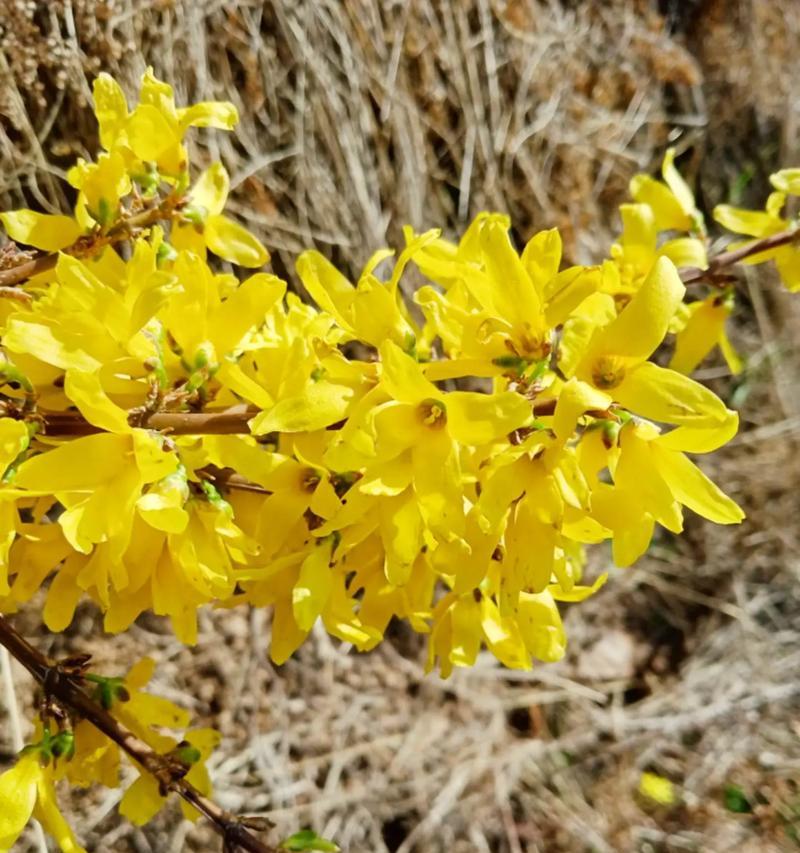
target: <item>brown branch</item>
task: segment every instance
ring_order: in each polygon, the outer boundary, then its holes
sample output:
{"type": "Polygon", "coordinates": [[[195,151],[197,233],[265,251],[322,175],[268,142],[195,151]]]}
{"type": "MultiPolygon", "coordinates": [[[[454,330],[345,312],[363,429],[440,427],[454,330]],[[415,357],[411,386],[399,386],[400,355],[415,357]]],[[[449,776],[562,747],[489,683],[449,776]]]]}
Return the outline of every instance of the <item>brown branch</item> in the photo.
{"type": "Polygon", "coordinates": [[[100,247],[117,243],[129,238],[134,231],[154,224],[160,220],[168,218],[185,203],[183,198],[171,192],[157,204],[119,221],[105,233],[100,232],[82,236],[73,244],[57,252],[46,253],[42,251],[34,257],[14,266],[0,270],[0,287],[7,287],[23,283],[32,277],[55,267],[60,254],[69,254],[78,257],[85,257],[100,247]]]}
{"type": "MultiPolygon", "coordinates": [[[[248,423],[260,410],[252,407],[237,407],[221,411],[201,412],[162,412],[144,413],[136,411],[130,413],[129,420],[132,426],[161,431],[169,435],[250,435],[248,423]]],[[[90,423],[77,411],[52,412],[39,409],[36,414],[43,425],[45,435],[52,437],[80,437],[105,431],[90,423]]],[[[553,415],[557,401],[553,397],[532,402],[532,414],[539,417],[553,415]]],[[[7,407],[1,414],[6,417],[24,417],[23,411],[7,407]]],[[[590,412],[594,417],[607,417],[606,412],[590,412]]]]}
{"type": "MultiPolygon", "coordinates": [[[[196,435],[249,434],[248,422],[259,412],[255,408],[209,412],[176,412],[132,413],[129,418],[130,425],[164,432],[171,435],[196,435]]],[[[59,412],[51,412],[39,410],[37,414],[44,426],[44,434],[53,437],[77,437],[99,433],[105,431],[90,423],[78,412],[69,411],[59,412]]]]}
{"type": "Polygon", "coordinates": [[[714,278],[719,272],[749,257],[791,244],[800,238],[800,229],[794,228],[785,230],[763,238],[755,240],[740,248],[722,253],[710,259],[708,267],[703,269],[693,267],[680,269],[680,276],[684,284],[694,284],[714,278]]]}
{"type": "MultiPolygon", "coordinates": [[[[250,435],[248,423],[260,410],[253,408],[239,408],[222,411],[200,412],[177,412],[131,413],[129,421],[133,426],[162,431],[170,435],[250,435]]],[[[53,437],[78,437],[99,433],[105,431],[89,423],[78,411],[51,412],[39,410],[37,414],[44,426],[44,434],[53,437]]],[[[534,416],[545,416],[554,414],[556,399],[545,399],[531,404],[534,416]]],[[[5,416],[14,416],[14,412],[8,410],[5,416]]]]}
{"type": "Polygon", "coordinates": [[[177,794],[201,813],[210,821],[214,829],[224,840],[227,850],[241,849],[250,853],[277,853],[277,849],[259,840],[248,830],[243,821],[222,808],[199,792],[194,786],[179,776],[179,771],[172,767],[164,756],[159,754],[125,727],[85,691],[76,677],[51,661],[24,639],[4,617],[0,616],[0,642],[15,659],[19,661],[42,687],[49,698],[55,699],[60,705],[88,721],[114,742],[157,780],[163,789],[177,794]]]}

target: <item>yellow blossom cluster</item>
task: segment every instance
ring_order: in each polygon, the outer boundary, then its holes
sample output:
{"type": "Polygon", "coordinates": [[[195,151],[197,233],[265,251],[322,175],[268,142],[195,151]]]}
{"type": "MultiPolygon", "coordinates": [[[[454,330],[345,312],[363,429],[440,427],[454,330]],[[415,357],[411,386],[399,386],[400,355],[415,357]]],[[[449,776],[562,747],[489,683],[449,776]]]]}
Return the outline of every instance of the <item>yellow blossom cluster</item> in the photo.
{"type": "MultiPolygon", "coordinates": [[[[236,109],[221,102],[176,108],[171,88],[147,72],[133,110],[115,81],[102,74],[93,87],[103,153],[93,163],[79,162],[67,176],[79,193],[72,217],[17,210],[0,216],[10,238],[52,258],[17,288],[28,298],[0,300],[3,392],[0,425],[0,612],[13,612],[49,580],[43,619],[54,632],[66,628],[83,596],[102,608],[107,631],[125,630],[144,610],[168,616],[180,640],[193,642],[199,606],[244,604],[272,607],[271,658],[283,663],[320,619],[330,633],[361,650],[374,648],[394,617],[429,635],[430,665],[472,665],[483,645],[511,668],[560,658],[566,642],[557,602],[581,600],[603,583],[581,584],[585,545],[610,540],[616,565],[630,566],[649,546],[656,524],[680,533],[685,507],[717,523],[738,523],[743,513],[689,458],[718,448],[736,433],[737,415],[688,373],[718,344],[734,370],[740,363],[723,330],[732,303],[726,290],[688,303],[679,268],[707,268],[707,238],[702,218],[668,151],[661,181],[641,174],[631,184],[632,203],[622,206],[623,232],[605,261],[593,266],[564,266],[558,231],[539,232],[518,252],[511,242],[507,216],[479,214],[457,243],[406,228],[403,250],[375,252],[354,284],[315,250],[297,259],[297,274],[314,304],[303,302],[276,276],[261,271],[244,278],[211,257],[253,269],[269,258],[258,240],[223,212],[230,180],[219,162],[192,180],[183,136],[190,125],[231,129],[236,109]],[[405,279],[410,268],[421,283],[410,296],[405,279]]],[[[785,225],[771,199],[768,214],[720,210],[719,219],[754,236],[785,225]]],[[[779,266],[792,273],[796,250],[776,249],[779,266]]],[[[790,171],[775,177],[786,192],[798,189],[790,171]]]]}
{"type": "MultiPolygon", "coordinates": [[[[523,668],[562,657],[567,643],[558,604],[583,600],[604,582],[582,583],[586,545],[609,541],[615,565],[630,566],[647,550],[657,525],[680,534],[686,508],[718,524],[738,523],[743,511],[704,475],[691,456],[712,452],[734,437],[739,419],[719,397],[688,376],[716,346],[734,373],[743,367],[725,332],[734,294],[712,256],[702,215],[668,150],[660,180],[640,174],[631,181],[631,203],[621,206],[622,231],[606,259],[592,266],[564,266],[559,231],[537,232],[519,253],[504,214],[480,213],[456,244],[435,231],[405,230],[402,250],[378,250],[353,283],[316,250],[301,253],[295,268],[310,301],[303,301],[272,273],[238,274],[238,268],[260,269],[270,257],[257,238],[224,212],[230,181],[220,162],[193,176],[184,139],[190,126],[231,130],[238,119],[232,104],[213,102],[178,108],[170,86],[146,72],[133,110],[115,80],[103,74],[93,84],[101,152],[94,162],[79,161],[66,175],[78,196],[71,216],[20,210],[0,214],[8,239],[0,271],[0,614],[14,613],[45,586],[44,621],[52,631],[65,630],[84,597],[101,608],[107,632],[123,631],[146,610],[168,617],[182,642],[194,642],[198,609],[204,605],[269,607],[272,614],[270,652],[275,663],[286,662],[316,624],[361,651],[377,646],[393,618],[428,636],[429,667],[471,666],[484,646],[505,666],[523,668]],[[688,299],[686,282],[705,286],[688,299]]],[[[9,849],[32,814],[42,821],[64,850],[81,850],[55,807],[54,783],[64,776],[74,784],[118,784],[119,747],[82,719],[52,735],[47,725],[0,781],[0,850],[9,849]]],[[[207,792],[206,758],[217,737],[207,729],[170,739],[157,728],[187,728],[186,715],[170,703],[141,691],[153,669],[145,660],[122,679],[96,679],[99,701],[155,752],[185,763],[188,781],[207,792]]],[[[783,213],[788,195],[800,195],[800,169],[778,172],[764,212],[718,207],[715,219],[752,239],[731,249],[729,260],[774,261],[789,290],[800,289],[800,253],[794,244],[795,221],[783,213]]],[[[157,781],[144,772],[122,798],[121,811],[138,824],[150,819],[165,799],[157,781]]]]}

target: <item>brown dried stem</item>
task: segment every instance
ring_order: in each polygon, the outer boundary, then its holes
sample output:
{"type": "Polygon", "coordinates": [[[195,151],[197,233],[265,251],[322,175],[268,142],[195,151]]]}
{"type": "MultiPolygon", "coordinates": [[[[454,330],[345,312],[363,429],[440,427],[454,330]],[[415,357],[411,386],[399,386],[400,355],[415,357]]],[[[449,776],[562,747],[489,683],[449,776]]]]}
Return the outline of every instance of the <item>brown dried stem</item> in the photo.
{"type": "Polygon", "coordinates": [[[85,691],[77,677],[50,660],[25,640],[4,617],[0,616],[0,642],[15,659],[19,661],[42,687],[47,697],[56,701],[59,705],[91,723],[156,779],[163,790],[175,793],[199,811],[212,825],[214,829],[224,840],[227,851],[239,849],[253,853],[278,853],[276,848],[261,841],[252,834],[240,819],[220,807],[180,776],[182,770],[171,765],[165,756],[159,754],[125,727],[85,691]]]}

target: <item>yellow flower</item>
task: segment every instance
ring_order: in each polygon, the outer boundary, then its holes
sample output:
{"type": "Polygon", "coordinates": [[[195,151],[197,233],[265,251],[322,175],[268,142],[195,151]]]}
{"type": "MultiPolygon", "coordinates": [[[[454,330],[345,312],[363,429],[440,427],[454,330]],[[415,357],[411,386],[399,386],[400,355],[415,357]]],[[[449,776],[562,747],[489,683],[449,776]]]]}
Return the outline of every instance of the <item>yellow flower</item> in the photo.
{"type": "Polygon", "coordinates": [[[221,258],[244,267],[262,267],[269,259],[269,253],[251,233],[222,212],[227,200],[230,182],[227,172],[220,163],[215,163],[200,176],[189,194],[188,205],[181,211],[186,224],[176,223],[171,234],[172,243],[176,249],[193,251],[205,258],[205,247],[221,258]]]}
{"type": "Polygon", "coordinates": [[[674,165],[675,149],[670,147],[666,152],[662,166],[663,183],[656,180],[645,174],[639,174],[633,177],[630,184],[630,193],[636,202],[647,205],[653,212],[656,228],[662,230],[695,231],[704,233],[704,224],[702,215],[696,206],[692,192],[674,165]]]}
{"type": "Polygon", "coordinates": [[[742,362],[732,345],[725,330],[726,321],[733,311],[733,295],[713,294],[704,300],[691,303],[686,308],[686,316],[683,320],[683,324],[676,336],[675,352],[669,364],[670,368],[684,374],[690,374],[703,360],[714,347],[718,346],[732,374],[741,372],[742,362]]]}
{"type": "Polygon", "coordinates": [[[681,506],[685,506],[702,516],[719,524],[740,523],[744,517],[743,511],[688,459],[684,452],[705,452],[726,441],[735,433],[738,419],[733,417],[712,436],[703,434],[712,431],[681,428],[662,434],[651,424],[628,422],[619,432],[619,452],[610,466],[613,484],[596,483],[592,489],[591,510],[594,519],[613,532],[613,551],[615,562],[620,566],[629,566],[644,553],[650,542],[656,522],[675,533],[679,533],[683,526],[681,506]]]}
{"type": "Polygon", "coordinates": [[[675,371],[660,367],[647,360],[662,342],[685,293],[685,289],[672,263],[663,257],[656,264],[645,282],[615,319],[595,331],[587,348],[574,373],[578,378],[607,396],[608,404],[613,401],[640,416],[665,423],[714,426],[727,420],[728,411],[720,399],[705,387],[675,371]]]}
{"type": "MultiPolygon", "coordinates": [[[[234,106],[226,102],[204,102],[182,109],[176,109],[172,87],[153,76],[152,68],[148,68],[142,78],[140,92],[140,102],[124,121],[125,143],[139,160],[155,163],[160,172],[167,176],[178,176],[187,169],[187,154],[181,140],[189,126],[213,127],[228,130],[232,129],[238,121],[238,115],[234,106]]],[[[115,99],[115,108],[120,111],[113,116],[112,123],[121,123],[123,103],[115,99]]],[[[115,144],[120,144],[121,140],[117,139],[115,144]]]]}
{"type": "Polygon", "coordinates": [[[100,154],[96,163],[88,163],[81,158],[67,173],[67,181],[80,192],[76,207],[85,206],[89,214],[96,223],[102,227],[106,227],[113,223],[118,214],[121,199],[131,191],[132,186],[125,159],[118,151],[100,154]]]}
{"type": "Polygon", "coordinates": [[[10,851],[31,817],[39,820],[46,832],[53,837],[63,853],[85,853],[59,810],[55,790],[52,767],[42,765],[43,758],[35,748],[24,752],[13,767],[0,776],[0,851],[10,851]]]}
{"type": "Polygon", "coordinates": [[[388,462],[408,452],[415,497],[426,526],[445,541],[464,532],[463,504],[458,445],[484,445],[502,439],[530,419],[530,406],[521,396],[509,391],[492,394],[453,391],[445,394],[426,378],[418,364],[388,340],[381,348],[381,386],[392,400],[377,407],[373,414],[377,457],[382,462],[388,462]]]}
{"type": "Polygon", "coordinates": [[[707,257],[704,242],[694,237],[676,237],[659,244],[659,226],[657,216],[649,204],[620,204],[620,212],[623,224],[623,230],[618,242],[611,247],[611,256],[619,271],[619,280],[615,282],[606,278],[606,285],[612,294],[628,294],[635,292],[660,258],[667,258],[679,267],[694,267],[702,269],[707,268],[707,257]]]}
{"type": "MultiPolygon", "coordinates": [[[[212,791],[211,781],[205,763],[213,750],[219,744],[220,734],[210,729],[197,729],[186,733],[185,739],[179,742],[169,738],[160,751],[186,767],[184,779],[206,796],[210,795],[212,791]]],[[[150,821],[166,803],[167,797],[161,792],[158,781],[144,770],[125,792],[119,806],[119,813],[136,825],[140,826],[150,821]]],[[[185,818],[194,821],[200,817],[200,813],[182,800],[181,807],[185,818]]]]}
{"type": "Polygon", "coordinates": [[[390,340],[408,352],[416,352],[418,331],[400,297],[399,283],[406,266],[418,247],[434,239],[439,232],[431,231],[418,237],[398,258],[388,283],[381,282],[374,273],[378,265],[393,255],[392,251],[384,250],[375,253],[366,264],[355,287],[318,251],[302,252],[296,263],[296,270],[307,291],[321,309],[331,315],[348,337],[365,342],[377,348],[384,340],[390,340]]]}

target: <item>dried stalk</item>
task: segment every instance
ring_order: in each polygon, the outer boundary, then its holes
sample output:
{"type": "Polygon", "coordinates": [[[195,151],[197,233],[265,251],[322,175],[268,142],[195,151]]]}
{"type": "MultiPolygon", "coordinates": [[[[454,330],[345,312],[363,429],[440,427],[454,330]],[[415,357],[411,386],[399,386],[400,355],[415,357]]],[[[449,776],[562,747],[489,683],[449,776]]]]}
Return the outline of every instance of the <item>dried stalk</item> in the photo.
{"type": "Polygon", "coordinates": [[[181,777],[182,769],[172,766],[165,757],[159,754],[125,727],[85,691],[77,677],[47,658],[24,639],[4,617],[0,616],[0,645],[4,646],[13,657],[21,663],[41,686],[48,697],[56,700],[59,705],[91,723],[156,779],[163,790],[176,793],[211,822],[215,832],[223,838],[226,851],[243,850],[252,853],[277,853],[277,849],[257,839],[248,829],[242,819],[231,814],[203,795],[192,785],[181,777]]]}

